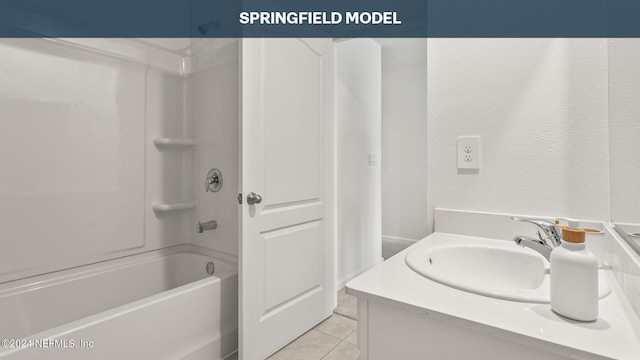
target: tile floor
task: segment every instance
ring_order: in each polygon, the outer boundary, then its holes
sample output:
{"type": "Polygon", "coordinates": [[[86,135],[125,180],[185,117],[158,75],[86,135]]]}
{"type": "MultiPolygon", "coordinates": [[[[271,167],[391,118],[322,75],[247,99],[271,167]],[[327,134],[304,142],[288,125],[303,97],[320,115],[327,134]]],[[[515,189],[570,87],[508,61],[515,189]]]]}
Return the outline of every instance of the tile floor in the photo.
{"type": "Polygon", "coordinates": [[[356,330],[357,324],[356,320],[357,308],[356,298],[350,295],[346,294],[344,288],[338,292],[338,305],[333,315],[286,346],[267,359],[272,360],[354,360],[358,359],[358,355],[356,330]]]}
{"type": "Polygon", "coordinates": [[[353,320],[357,320],[357,298],[353,296],[346,294],[344,287],[338,291],[337,296],[337,307],[333,310],[334,314],[340,315],[349,318],[353,320]]]}

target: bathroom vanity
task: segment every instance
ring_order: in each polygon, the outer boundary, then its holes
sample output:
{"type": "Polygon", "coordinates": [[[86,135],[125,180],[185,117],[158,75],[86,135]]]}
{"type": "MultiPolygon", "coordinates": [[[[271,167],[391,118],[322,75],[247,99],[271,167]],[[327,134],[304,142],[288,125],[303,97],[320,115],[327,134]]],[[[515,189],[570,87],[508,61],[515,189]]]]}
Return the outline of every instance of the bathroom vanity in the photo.
{"type": "MultiPolygon", "coordinates": [[[[609,289],[601,290],[598,321],[592,322],[577,322],[560,316],[552,312],[545,294],[545,275],[532,277],[518,272],[538,271],[536,260],[526,258],[539,255],[530,249],[520,248],[511,241],[513,234],[528,229],[511,223],[505,215],[436,210],[436,232],[347,284],[347,293],[358,296],[358,341],[361,359],[605,359],[640,359],[640,323],[637,312],[638,299],[632,300],[630,296],[639,296],[624,291],[619,279],[626,279],[626,286],[640,278],[637,259],[626,259],[630,254],[605,225],[607,265],[599,271],[601,289],[608,285],[609,289]],[[433,280],[411,268],[407,263],[422,257],[425,262],[447,261],[453,263],[453,258],[431,256],[430,248],[452,248],[462,256],[475,256],[481,258],[474,266],[484,267],[482,259],[497,262],[481,252],[496,250],[508,253],[511,245],[516,262],[503,261],[505,276],[482,269],[468,275],[471,280],[465,283],[464,276],[455,273],[449,278],[433,280]],[[524,288],[522,298],[517,299],[518,295],[483,292],[476,289],[496,286],[500,289],[510,286],[524,288]],[[464,247],[476,249],[464,255],[464,247]],[[485,281],[487,286],[473,286],[485,281]],[[483,236],[469,236],[474,232],[483,236]]],[[[461,263],[475,260],[470,257],[461,263]]],[[[447,269],[449,274],[456,269],[447,269]]]]}

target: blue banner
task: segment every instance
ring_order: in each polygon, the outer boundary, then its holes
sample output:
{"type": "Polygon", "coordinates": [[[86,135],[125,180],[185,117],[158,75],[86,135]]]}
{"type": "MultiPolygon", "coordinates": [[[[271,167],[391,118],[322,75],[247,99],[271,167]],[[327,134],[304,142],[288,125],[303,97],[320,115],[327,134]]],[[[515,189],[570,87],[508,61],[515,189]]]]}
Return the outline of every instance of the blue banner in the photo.
{"type": "Polygon", "coordinates": [[[319,37],[342,38],[367,37],[640,37],[640,1],[635,0],[345,0],[96,0],[0,0],[0,37],[255,37],[319,37]]]}

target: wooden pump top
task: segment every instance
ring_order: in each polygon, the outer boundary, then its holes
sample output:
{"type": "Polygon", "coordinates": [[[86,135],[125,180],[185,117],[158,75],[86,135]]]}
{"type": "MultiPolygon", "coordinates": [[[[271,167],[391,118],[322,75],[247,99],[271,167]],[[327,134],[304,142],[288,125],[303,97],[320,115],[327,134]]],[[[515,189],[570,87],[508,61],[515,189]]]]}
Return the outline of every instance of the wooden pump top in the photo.
{"type": "Polygon", "coordinates": [[[585,235],[586,231],[583,229],[574,229],[567,227],[562,227],[562,240],[569,242],[576,243],[584,243],[585,241],[585,235]]]}

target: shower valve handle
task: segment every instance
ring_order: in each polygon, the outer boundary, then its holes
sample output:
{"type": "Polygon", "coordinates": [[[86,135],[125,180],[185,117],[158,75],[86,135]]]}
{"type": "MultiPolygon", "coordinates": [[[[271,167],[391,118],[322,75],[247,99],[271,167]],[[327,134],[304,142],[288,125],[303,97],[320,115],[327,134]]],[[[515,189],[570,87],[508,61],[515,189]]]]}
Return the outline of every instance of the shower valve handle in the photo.
{"type": "Polygon", "coordinates": [[[262,198],[260,195],[253,193],[255,192],[250,192],[247,196],[247,204],[250,205],[258,204],[262,202],[262,198]]]}

